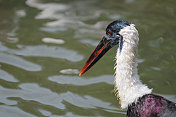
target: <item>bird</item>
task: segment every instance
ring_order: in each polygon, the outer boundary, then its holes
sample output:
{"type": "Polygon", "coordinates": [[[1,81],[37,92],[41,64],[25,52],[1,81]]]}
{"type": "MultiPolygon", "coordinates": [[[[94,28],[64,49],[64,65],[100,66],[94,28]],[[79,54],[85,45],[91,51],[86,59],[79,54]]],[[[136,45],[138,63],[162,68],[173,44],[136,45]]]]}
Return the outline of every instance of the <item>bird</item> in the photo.
{"type": "Polygon", "coordinates": [[[113,47],[117,45],[118,45],[117,52],[115,58],[115,68],[114,66],[115,72],[114,87],[115,93],[117,97],[120,101],[121,108],[123,109],[127,108],[127,112],[126,116],[129,117],[176,117],[176,103],[173,102],[159,95],[152,93],[152,89],[148,88],[148,86],[142,83],[138,74],[138,72],[137,65],[138,67],[137,58],[139,35],[137,29],[136,29],[134,24],[124,20],[115,20],[107,26],[105,34],[92,53],[86,62],[79,74],[79,76],[80,76],[90,69],[105,53],[113,47]]]}

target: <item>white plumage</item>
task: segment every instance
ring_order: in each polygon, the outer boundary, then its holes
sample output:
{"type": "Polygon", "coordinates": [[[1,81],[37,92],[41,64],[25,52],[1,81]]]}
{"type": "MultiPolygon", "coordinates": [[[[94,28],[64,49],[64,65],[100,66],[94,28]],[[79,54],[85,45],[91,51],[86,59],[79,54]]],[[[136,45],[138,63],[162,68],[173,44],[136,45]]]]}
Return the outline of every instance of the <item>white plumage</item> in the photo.
{"type": "Polygon", "coordinates": [[[138,36],[138,32],[136,29],[134,24],[130,24],[130,26],[127,26],[120,30],[119,34],[123,36],[123,48],[120,52],[120,48],[118,48],[116,56],[115,76],[115,90],[120,100],[121,108],[125,108],[130,104],[136,101],[137,101],[138,98],[141,97],[146,94],[150,94],[152,91],[152,89],[150,89],[140,81],[137,68],[138,64],[137,63],[137,54],[139,37],[138,36]]]}

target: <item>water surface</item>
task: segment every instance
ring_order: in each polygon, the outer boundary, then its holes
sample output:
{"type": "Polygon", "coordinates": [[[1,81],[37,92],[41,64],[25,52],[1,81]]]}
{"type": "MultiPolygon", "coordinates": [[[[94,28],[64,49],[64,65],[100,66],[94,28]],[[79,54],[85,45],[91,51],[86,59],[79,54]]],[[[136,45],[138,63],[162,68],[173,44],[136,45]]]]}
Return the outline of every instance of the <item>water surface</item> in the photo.
{"type": "Polygon", "coordinates": [[[153,92],[176,102],[176,24],[176,6],[175,8],[176,1],[172,0],[167,1],[155,0],[108,0],[110,1],[102,0],[73,0],[16,0],[0,0],[0,65],[0,115],[4,117],[63,117],[125,117],[126,111],[121,109],[117,99],[114,95],[113,90],[114,59],[117,47],[112,49],[89,71],[80,78],[78,75],[86,60],[102,37],[105,29],[108,24],[114,20],[121,19],[127,20],[135,24],[140,34],[139,52],[138,60],[139,64],[138,69],[142,81],[151,88],[153,88],[153,92]]]}

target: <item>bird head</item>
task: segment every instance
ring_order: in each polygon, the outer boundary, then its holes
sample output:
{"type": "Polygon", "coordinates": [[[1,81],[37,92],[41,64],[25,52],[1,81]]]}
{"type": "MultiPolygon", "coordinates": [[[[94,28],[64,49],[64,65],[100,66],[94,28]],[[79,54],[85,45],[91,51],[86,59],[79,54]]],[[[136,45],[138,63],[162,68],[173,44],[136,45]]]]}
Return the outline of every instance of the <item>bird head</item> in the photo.
{"type": "Polygon", "coordinates": [[[105,37],[104,35],[102,39],[99,43],[90,56],[82,69],[79,75],[81,76],[84,73],[92,67],[106,52],[113,47],[118,44],[119,44],[119,43],[123,38],[123,36],[119,34],[120,30],[127,26],[130,26],[130,23],[126,21],[122,20],[117,20],[113,22],[108,25],[106,29],[106,32],[105,37]]]}

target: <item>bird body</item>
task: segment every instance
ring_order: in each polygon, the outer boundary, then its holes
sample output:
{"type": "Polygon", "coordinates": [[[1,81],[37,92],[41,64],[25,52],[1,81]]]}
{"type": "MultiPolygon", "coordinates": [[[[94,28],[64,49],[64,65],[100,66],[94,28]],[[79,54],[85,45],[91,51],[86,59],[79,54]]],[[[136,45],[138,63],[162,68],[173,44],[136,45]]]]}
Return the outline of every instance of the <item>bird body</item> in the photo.
{"type": "Polygon", "coordinates": [[[82,69],[80,73],[80,75],[81,75],[91,68],[108,50],[118,44],[120,46],[117,50],[116,58],[115,73],[115,92],[120,101],[121,107],[122,108],[128,108],[127,113],[127,117],[176,117],[176,103],[170,101],[160,96],[152,94],[152,89],[149,89],[146,85],[141,82],[138,74],[137,65],[138,65],[137,60],[138,41],[139,41],[138,31],[136,29],[134,24],[130,24],[129,22],[121,20],[117,20],[109,24],[106,29],[106,34],[99,43],[91,55],[82,69]]]}
{"type": "Polygon", "coordinates": [[[127,117],[176,117],[176,104],[164,98],[164,97],[153,94],[147,94],[143,96],[138,98],[136,102],[134,102],[128,106],[127,115],[127,117]]]}

